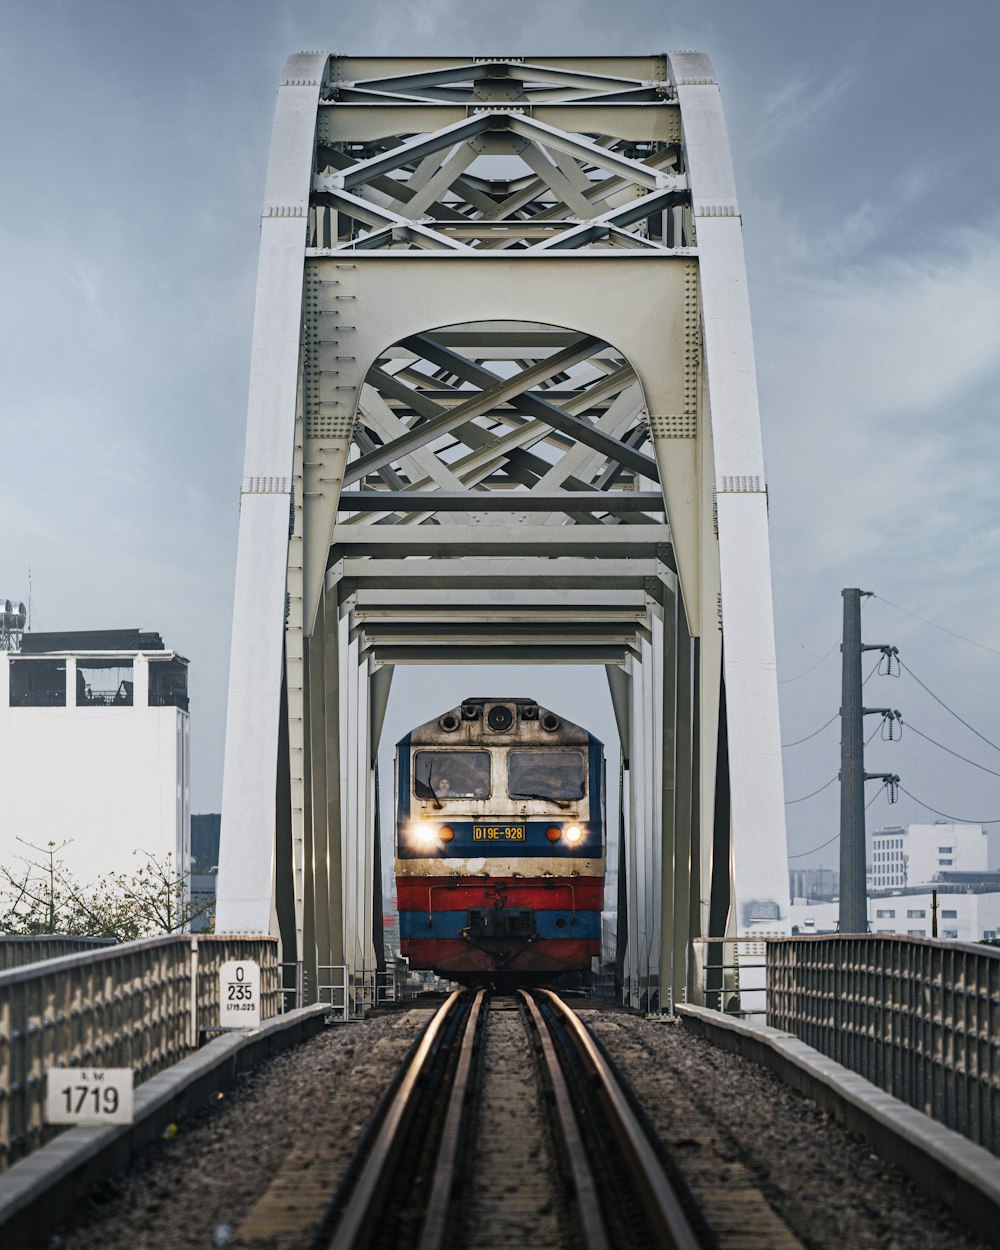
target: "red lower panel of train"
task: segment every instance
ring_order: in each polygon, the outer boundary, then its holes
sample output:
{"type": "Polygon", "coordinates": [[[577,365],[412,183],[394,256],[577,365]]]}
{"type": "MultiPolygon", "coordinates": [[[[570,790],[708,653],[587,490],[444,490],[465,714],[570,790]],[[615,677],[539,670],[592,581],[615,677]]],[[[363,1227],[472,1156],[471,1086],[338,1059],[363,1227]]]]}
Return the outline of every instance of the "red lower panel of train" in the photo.
{"type": "Polygon", "coordinates": [[[444,975],[543,974],[589,969],[591,958],[600,954],[604,877],[556,878],[483,878],[397,877],[397,899],[400,921],[401,953],[409,958],[412,968],[434,970],[444,975]]]}

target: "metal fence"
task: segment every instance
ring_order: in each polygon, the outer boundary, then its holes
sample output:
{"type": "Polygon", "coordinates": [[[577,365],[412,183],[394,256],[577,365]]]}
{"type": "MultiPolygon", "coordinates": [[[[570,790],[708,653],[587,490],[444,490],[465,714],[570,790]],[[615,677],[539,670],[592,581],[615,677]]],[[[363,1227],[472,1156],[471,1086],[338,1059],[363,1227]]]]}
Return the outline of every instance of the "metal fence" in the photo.
{"type": "Polygon", "coordinates": [[[792,937],[767,942],[767,1024],[785,1030],[890,1093],[996,1153],[1000,1153],[1000,948],[890,935],[852,936],[792,937]]]}
{"type": "Polygon", "coordinates": [[[115,938],[71,937],[60,935],[0,935],[0,971],[44,960],[58,958],[65,955],[92,951],[117,944],[115,938]]]}
{"type": "Polygon", "coordinates": [[[54,1135],[56,1130],[44,1125],[44,1070],[53,1067],[132,1067],[138,1084],[197,1048],[203,1033],[219,1025],[219,972],[223,961],[255,959],[261,966],[261,1015],[264,1020],[279,1013],[277,941],[271,937],[179,934],[152,938],[23,965],[0,973],[0,1172],[54,1135]]]}

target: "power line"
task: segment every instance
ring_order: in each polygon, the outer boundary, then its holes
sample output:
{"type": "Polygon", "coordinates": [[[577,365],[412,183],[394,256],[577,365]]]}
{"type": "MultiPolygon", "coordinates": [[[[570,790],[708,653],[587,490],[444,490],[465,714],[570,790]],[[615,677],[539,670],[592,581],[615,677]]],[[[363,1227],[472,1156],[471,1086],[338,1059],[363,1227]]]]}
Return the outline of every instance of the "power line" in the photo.
{"type": "Polygon", "coordinates": [[[1000,747],[982,734],[967,722],[938,696],[904,663],[900,660],[900,664],[929,695],[975,735],[994,749],[1000,751],[1000,747]]]}
{"type": "Polygon", "coordinates": [[[952,822],[964,824],[977,824],[984,825],[997,823],[1000,824],[1000,817],[988,820],[975,820],[964,818],[956,817],[950,814],[939,811],[928,804],[924,802],[900,785],[899,788],[902,792],[915,801],[920,806],[952,822]]]}
{"type": "Polygon", "coordinates": [[[840,716],[839,709],[827,722],[818,729],[809,735],[793,742],[780,744],[783,749],[799,745],[815,737],[829,726],[840,716]]]}
{"type": "MultiPolygon", "coordinates": [[[[778,684],[788,684],[798,680],[815,670],[841,643],[841,639],[839,634],[829,649],[808,669],[792,678],[778,679],[778,684]]],[[[867,605],[868,599],[863,599],[861,604],[862,612],[867,605]]]]}
{"type": "Polygon", "coordinates": [[[948,628],[927,619],[880,596],[875,596],[889,606],[927,625],[995,655],[1000,655],[1000,650],[962,635],[948,628]]]}
{"type": "MultiPolygon", "coordinates": [[[[788,743],[781,744],[782,749],[793,747],[801,744],[816,736],[820,733],[836,720],[840,715],[839,709],[827,722],[814,732],[801,739],[788,743]]],[[[881,659],[879,659],[873,667],[863,682],[864,687],[878,669],[881,659]]]]}
{"type": "MultiPolygon", "coordinates": [[[[815,853],[825,848],[840,838],[839,832],[822,844],[808,851],[787,856],[789,860],[797,858],[801,858],[815,853]]],[[[885,788],[884,784],[866,805],[866,811],[876,801],[885,788]]]]}
{"type": "Polygon", "coordinates": [[[838,775],[834,775],[831,779],[817,790],[798,799],[785,801],[785,805],[789,805],[801,802],[812,797],[821,792],[838,779],[838,775]]]}
{"type": "Polygon", "coordinates": [[[902,723],[914,733],[951,755],[983,771],[995,776],[1000,777],[1000,773],[990,769],[954,751],[925,734],[908,721],[902,723]]]}
{"type": "Polygon", "coordinates": [[[871,678],[877,671],[881,663],[883,657],[880,655],[866,677],[864,679],[862,683],[863,688],[871,678]]]}
{"type": "Polygon", "coordinates": [[[804,857],[823,849],[839,839],[840,835],[839,831],[835,835],[826,842],[806,852],[798,853],[795,855],[789,855],[787,859],[792,859],[804,857]]]}
{"type": "Polygon", "coordinates": [[[833,644],[810,668],[799,674],[791,678],[783,679],[778,679],[778,684],[788,684],[798,680],[814,671],[836,649],[840,642],[839,636],[833,644]]]}

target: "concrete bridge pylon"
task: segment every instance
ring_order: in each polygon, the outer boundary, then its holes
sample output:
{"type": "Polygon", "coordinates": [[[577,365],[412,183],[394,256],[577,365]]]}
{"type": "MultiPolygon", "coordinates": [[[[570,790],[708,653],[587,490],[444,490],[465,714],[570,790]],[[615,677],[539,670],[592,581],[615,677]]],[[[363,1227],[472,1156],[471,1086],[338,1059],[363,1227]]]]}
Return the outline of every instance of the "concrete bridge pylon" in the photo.
{"type": "Polygon", "coordinates": [[[261,236],[234,607],[217,920],[218,931],[273,932],[312,988],[329,964],[366,978],[379,963],[376,751],[396,664],[568,663],[605,666],[620,731],[626,813],[619,923],[624,991],[631,1002],[665,1010],[681,999],[732,1002],[741,975],[745,1009],[761,1005],[745,970],[760,962],[762,934],[787,929],[788,887],[764,475],[741,229],[719,91],[709,59],[696,53],[624,57],[366,58],[304,52],[289,59],[278,94],[261,236]]]}

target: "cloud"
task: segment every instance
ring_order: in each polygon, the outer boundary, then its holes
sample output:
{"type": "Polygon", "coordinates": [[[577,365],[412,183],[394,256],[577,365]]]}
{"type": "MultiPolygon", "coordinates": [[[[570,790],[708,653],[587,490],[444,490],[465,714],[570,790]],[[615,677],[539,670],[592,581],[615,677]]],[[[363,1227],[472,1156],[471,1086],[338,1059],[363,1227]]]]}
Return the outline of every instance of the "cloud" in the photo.
{"type": "Polygon", "coordinates": [[[778,527],[779,566],[792,573],[800,568],[838,564],[850,553],[917,546],[932,551],[942,532],[963,529],[974,501],[988,498],[992,434],[992,382],[1000,377],[1000,355],[995,328],[1000,322],[1000,237],[992,224],[960,233],[948,250],[892,257],[822,277],[800,277],[786,284],[780,308],[770,308],[758,322],[767,447],[778,527]],[[800,520],[785,529],[789,512],[800,520]]]}
{"type": "Polygon", "coordinates": [[[812,129],[817,118],[830,110],[855,82],[857,71],[857,63],[851,58],[846,60],[835,73],[798,71],[764,92],[759,115],[759,124],[755,130],[754,147],[758,155],[786,143],[793,133],[800,133],[812,129]]]}

